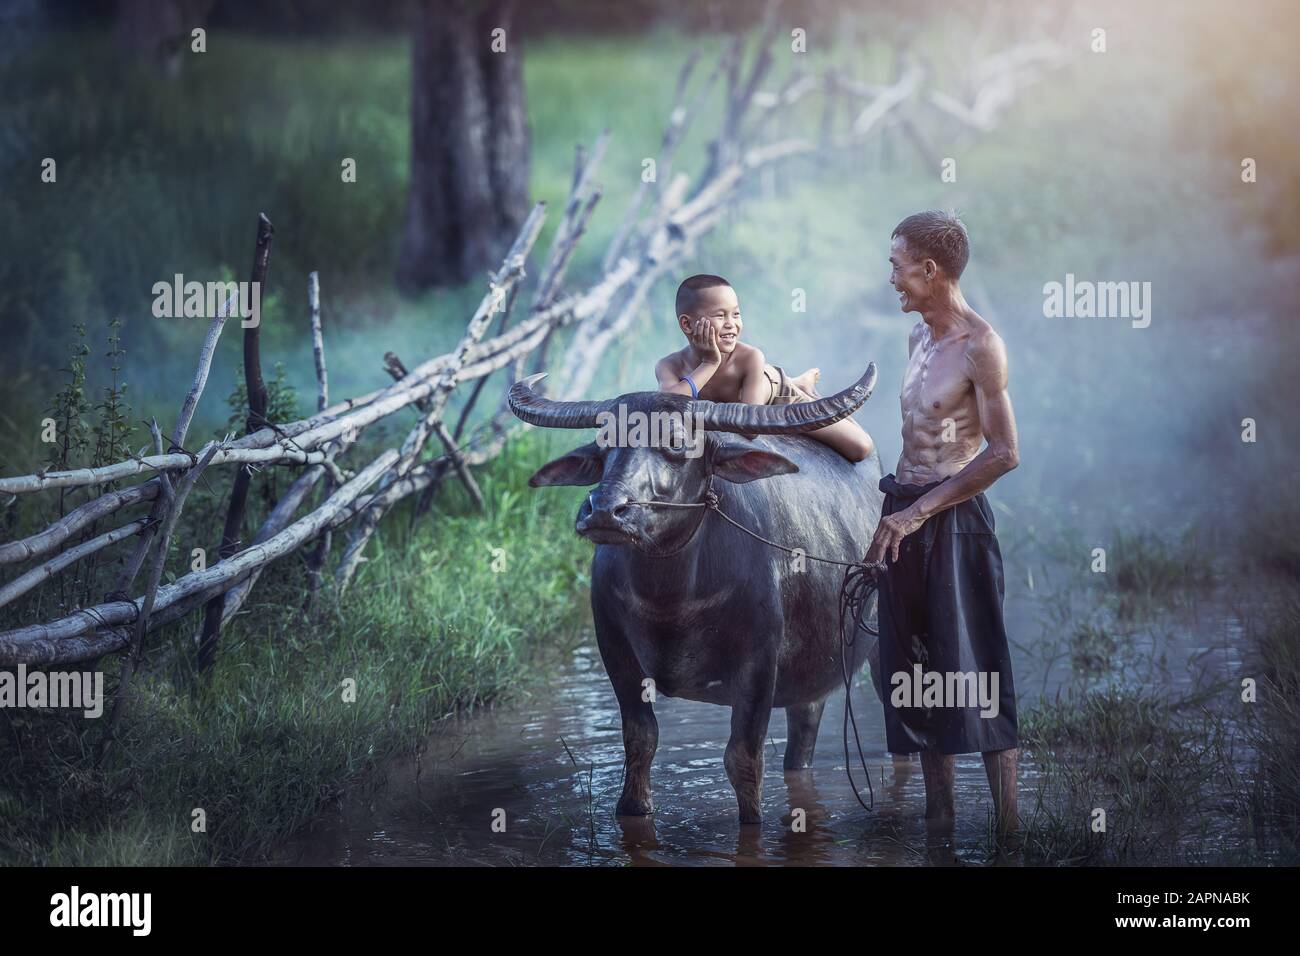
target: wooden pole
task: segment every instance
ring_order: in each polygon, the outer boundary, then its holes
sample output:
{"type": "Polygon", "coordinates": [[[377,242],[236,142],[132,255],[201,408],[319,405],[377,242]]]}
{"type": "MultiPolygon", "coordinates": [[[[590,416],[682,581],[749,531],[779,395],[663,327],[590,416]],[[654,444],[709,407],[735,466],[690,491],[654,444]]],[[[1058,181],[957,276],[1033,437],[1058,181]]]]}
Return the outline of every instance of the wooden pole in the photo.
{"type": "MultiPolygon", "coordinates": [[[[250,434],[267,424],[265,419],[268,397],[260,366],[260,315],[259,320],[244,329],[244,368],[249,407],[246,434],[250,434]]],[[[238,469],[234,481],[219,551],[221,560],[227,559],[238,551],[248,492],[251,482],[251,471],[246,466],[238,469]]],[[[201,672],[209,669],[215,657],[226,597],[224,593],[209,602],[205,610],[204,624],[198,652],[198,668],[201,672]]],[[[274,230],[271,221],[263,214],[259,214],[252,278],[256,290],[263,291],[268,270],[270,250],[274,230]]]]}

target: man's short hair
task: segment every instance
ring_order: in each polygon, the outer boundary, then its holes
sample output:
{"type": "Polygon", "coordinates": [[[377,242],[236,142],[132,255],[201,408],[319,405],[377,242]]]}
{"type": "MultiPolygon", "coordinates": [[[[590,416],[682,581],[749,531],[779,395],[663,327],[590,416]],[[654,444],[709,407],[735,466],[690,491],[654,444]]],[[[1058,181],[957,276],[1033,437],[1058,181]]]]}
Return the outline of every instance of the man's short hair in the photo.
{"type": "Polygon", "coordinates": [[[930,210],[908,216],[897,225],[890,237],[903,237],[909,252],[915,258],[929,258],[936,262],[946,275],[955,280],[960,277],[968,262],[970,251],[969,239],[965,226],[955,213],[930,210]]]}
{"type": "Polygon", "coordinates": [[[705,289],[723,286],[731,287],[731,283],[726,279],[716,275],[706,274],[698,274],[685,279],[678,287],[675,303],[676,315],[692,315],[700,297],[699,293],[705,289]]]}

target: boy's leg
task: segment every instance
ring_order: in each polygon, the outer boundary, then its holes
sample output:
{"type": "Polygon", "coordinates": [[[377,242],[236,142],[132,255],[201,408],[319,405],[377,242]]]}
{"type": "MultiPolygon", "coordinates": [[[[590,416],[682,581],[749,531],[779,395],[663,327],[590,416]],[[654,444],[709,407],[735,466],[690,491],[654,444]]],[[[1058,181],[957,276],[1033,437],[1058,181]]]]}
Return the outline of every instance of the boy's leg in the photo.
{"type": "Polygon", "coordinates": [[[763,372],[769,384],[769,395],[766,404],[773,405],[782,405],[810,401],[817,397],[814,386],[820,375],[820,370],[813,368],[795,378],[789,377],[783,368],[769,363],[764,366],[763,372]]]}
{"type": "Polygon", "coordinates": [[[800,375],[789,379],[790,384],[796,389],[814,399],[821,397],[816,388],[817,383],[820,377],[820,370],[814,367],[807,370],[800,375]]]}
{"type": "Polygon", "coordinates": [[[831,425],[808,433],[809,436],[831,447],[847,459],[854,462],[864,460],[870,457],[874,450],[874,445],[869,435],[851,419],[845,419],[831,425]]]}
{"type": "MultiPolygon", "coordinates": [[[[864,430],[849,418],[807,434],[832,448],[850,461],[856,462],[870,457],[874,449],[873,442],[864,430]]],[[[813,400],[813,396],[796,384],[796,380],[789,379],[781,367],[768,364],[764,369],[764,373],[771,387],[771,395],[767,404],[791,404],[813,400]]],[[[819,377],[819,371],[814,369],[805,372],[801,380],[816,372],[819,377]]]]}

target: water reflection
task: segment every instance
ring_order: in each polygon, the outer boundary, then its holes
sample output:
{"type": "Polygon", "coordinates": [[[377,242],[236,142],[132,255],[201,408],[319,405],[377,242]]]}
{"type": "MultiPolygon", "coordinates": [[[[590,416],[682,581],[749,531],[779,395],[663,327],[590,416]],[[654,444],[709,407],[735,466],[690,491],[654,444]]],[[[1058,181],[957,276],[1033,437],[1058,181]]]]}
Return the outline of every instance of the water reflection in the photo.
{"type": "MultiPolygon", "coordinates": [[[[784,711],[773,712],[765,766],[762,825],[741,827],[722,761],[731,716],[725,707],[661,698],[656,707],[661,736],[652,774],[655,815],[645,818],[617,818],[612,811],[622,784],[622,741],[617,707],[595,647],[584,646],[554,678],[511,707],[445,723],[431,737],[425,754],[393,765],[380,792],[351,796],[280,849],[277,863],[319,865],[958,865],[1017,864],[1017,857],[995,858],[990,825],[991,807],[984,767],[978,753],[956,758],[956,826],[941,832],[927,826],[920,761],[885,754],[881,706],[864,677],[855,688],[855,710],[874,791],[874,810],[869,814],[857,803],[844,772],[842,691],[828,701],[811,770],[783,773],[784,711]]],[[[1056,677],[1013,647],[1016,672],[1051,687],[1056,677]]],[[[1036,634],[1033,604],[1008,601],[1008,619],[1017,615],[1021,634],[1036,634]]],[[[1022,807],[1038,783],[1032,762],[1021,761],[1022,807]]],[[[866,787],[853,753],[855,777],[866,798],[866,787]]]]}

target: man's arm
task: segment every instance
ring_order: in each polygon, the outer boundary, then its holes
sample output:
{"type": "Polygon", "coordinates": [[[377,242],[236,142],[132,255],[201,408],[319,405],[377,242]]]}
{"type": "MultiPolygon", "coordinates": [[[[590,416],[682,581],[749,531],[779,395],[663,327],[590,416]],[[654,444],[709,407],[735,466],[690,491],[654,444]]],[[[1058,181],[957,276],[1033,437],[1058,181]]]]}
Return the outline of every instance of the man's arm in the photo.
{"type": "Polygon", "coordinates": [[[1013,410],[1007,389],[1008,367],[1005,349],[1001,339],[994,333],[989,333],[969,347],[966,358],[969,374],[973,383],[979,416],[987,446],[953,477],[943,482],[902,511],[882,518],[865,560],[869,563],[897,559],[901,540],[919,527],[931,516],[978,495],[1019,464],[1018,439],[1013,410]]]}

